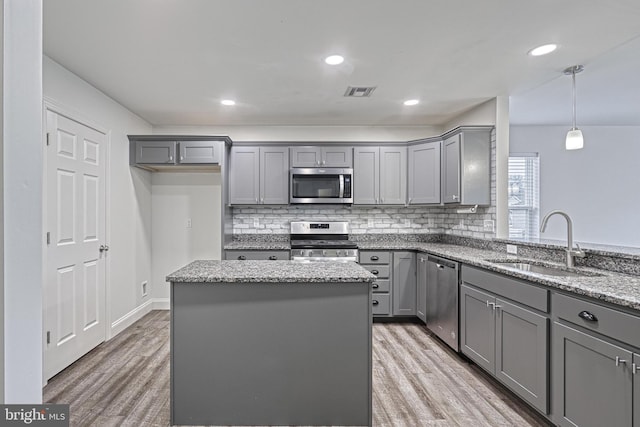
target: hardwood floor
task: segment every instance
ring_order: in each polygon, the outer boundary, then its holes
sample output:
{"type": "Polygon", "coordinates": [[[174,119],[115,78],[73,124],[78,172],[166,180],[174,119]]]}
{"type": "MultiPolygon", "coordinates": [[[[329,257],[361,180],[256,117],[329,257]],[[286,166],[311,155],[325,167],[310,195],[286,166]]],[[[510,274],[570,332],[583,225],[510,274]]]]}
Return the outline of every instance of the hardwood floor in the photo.
{"type": "MultiPolygon", "coordinates": [[[[374,323],[373,332],[373,426],[548,426],[547,422],[498,386],[475,366],[468,363],[435,338],[421,325],[412,323],[374,323]]],[[[50,403],[70,403],[71,426],[169,426],[169,311],[153,311],[112,340],[102,344],[52,379],[44,389],[44,401],[50,403]]]]}

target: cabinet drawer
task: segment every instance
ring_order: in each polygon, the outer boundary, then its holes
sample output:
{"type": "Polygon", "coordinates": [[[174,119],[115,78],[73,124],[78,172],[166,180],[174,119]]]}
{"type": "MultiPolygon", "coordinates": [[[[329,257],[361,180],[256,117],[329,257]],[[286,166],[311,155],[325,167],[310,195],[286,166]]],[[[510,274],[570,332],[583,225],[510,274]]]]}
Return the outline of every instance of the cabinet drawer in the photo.
{"type": "Polygon", "coordinates": [[[225,253],[225,259],[228,260],[289,260],[290,256],[288,251],[255,251],[233,250],[226,250],[225,253]]]}
{"type": "Polygon", "coordinates": [[[463,282],[471,284],[475,286],[547,313],[549,312],[549,290],[538,287],[528,282],[520,280],[503,275],[463,265],[461,277],[463,282]]]}
{"type": "Polygon", "coordinates": [[[387,251],[360,251],[359,256],[359,262],[362,264],[389,264],[391,257],[391,253],[387,251]]]}
{"type": "Polygon", "coordinates": [[[633,316],[599,304],[590,302],[584,300],[561,294],[553,293],[552,298],[552,306],[554,315],[559,318],[615,339],[635,346],[640,348],[640,317],[633,316]],[[593,320],[584,319],[593,315],[593,320]]]}
{"type": "Polygon", "coordinates": [[[379,278],[382,279],[388,279],[389,277],[390,271],[390,267],[387,265],[362,265],[362,267],[368,270],[379,278]]]}
{"type": "Polygon", "coordinates": [[[390,290],[390,280],[386,279],[388,280],[377,280],[372,284],[372,288],[374,293],[387,292],[387,294],[390,290]]]}
{"type": "Polygon", "coordinates": [[[390,308],[390,297],[388,293],[384,293],[380,294],[373,294],[372,299],[372,314],[377,315],[389,315],[391,311],[390,308]]]}

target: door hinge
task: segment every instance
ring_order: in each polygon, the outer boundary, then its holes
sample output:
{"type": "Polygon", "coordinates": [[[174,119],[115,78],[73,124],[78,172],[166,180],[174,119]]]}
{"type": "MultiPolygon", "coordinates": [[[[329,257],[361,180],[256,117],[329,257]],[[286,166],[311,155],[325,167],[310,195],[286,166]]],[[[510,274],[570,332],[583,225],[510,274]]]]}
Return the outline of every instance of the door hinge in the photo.
{"type": "Polygon", "coordinates": [[[46,244],[49,245],[50,243],[50,232],[47,232],[46,235],[46,244]]]}
{"type": "Polygon", "coordinates": [[[46,145],[49,146],[50,144],[50,133],[47,132],[46,135],[46,145]]]}
{"type": "Polygon", "coordinates": [[[50,335],[51,335],[50,331],[47,331],[46,336],[46,343],[49,344],[50,344],[50,335]]]}

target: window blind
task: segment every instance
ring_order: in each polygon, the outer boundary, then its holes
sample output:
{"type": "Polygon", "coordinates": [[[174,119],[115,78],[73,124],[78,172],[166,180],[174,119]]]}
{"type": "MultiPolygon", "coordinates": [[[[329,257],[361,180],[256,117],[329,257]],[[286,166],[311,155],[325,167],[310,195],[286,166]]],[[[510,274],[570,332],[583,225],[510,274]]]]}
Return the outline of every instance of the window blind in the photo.
{"type": "Polygon", "coordinates": [[[524,153],[520,154],[511,154],[509,158],[508,173],[509,238],[538,238],[539,232],[539,158],[537,153],[524,153]]]}

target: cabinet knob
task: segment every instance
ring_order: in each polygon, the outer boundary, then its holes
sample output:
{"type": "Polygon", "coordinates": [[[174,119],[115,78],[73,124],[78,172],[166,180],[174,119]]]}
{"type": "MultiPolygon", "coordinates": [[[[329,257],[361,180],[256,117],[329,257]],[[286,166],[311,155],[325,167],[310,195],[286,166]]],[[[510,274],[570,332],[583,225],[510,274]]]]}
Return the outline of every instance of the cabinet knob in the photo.
{"type": "Polygon", "coordinates": [[[375,261],[379,260],[379,257],[377,256],[371,256],[370,259],[371,261],[375,261]]]}
{"type": "Polygon", "coordinates": [[[598,321],[597,317],[593,314],[585,310],[586,311],[582,311],[577,315],[581,318],[587,321],[592,322],[596,322],[598,321]]]}
{"type": "Polygon", "coordinates": [[[246,260],[246,256],[244,255],[240,255],[239,257],[238,255],[238,260],[246,260]]]}
{"type": "Polygon", "coordinates": [[[270,257],[269,255],[269,260],[276,260],[279,258],[275,255],[271,255],[270,257]]]}
{"type": "Polygon", "coordinates": [[[376,283],[375,282],[372,286],[373,289],[378,289],[379,287],[380,286],[376,283]]]}
{"type": "Polygon", "coordinates": [[[372,303],[374,306],[379,304],[380,303],[376,300],[373,300],[372,303]]]}
{"type": "Polygon", "coordinates": [[[379,273],[379,271],[377,270],[371,270],[371,273],[375,275],[378,275],[379,273]]]}

